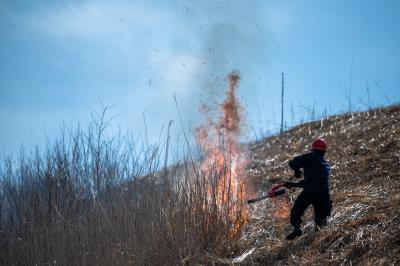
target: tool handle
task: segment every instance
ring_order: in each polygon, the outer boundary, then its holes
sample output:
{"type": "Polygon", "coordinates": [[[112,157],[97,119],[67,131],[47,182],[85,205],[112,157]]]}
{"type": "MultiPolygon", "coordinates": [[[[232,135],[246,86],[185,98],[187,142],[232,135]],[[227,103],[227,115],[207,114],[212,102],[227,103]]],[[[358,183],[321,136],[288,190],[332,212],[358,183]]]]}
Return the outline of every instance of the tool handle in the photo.
{"type": "Polygon", "coordinates": [[[268,195],[263,195],[265,196],[261,196],[253,199],[249,199],[247,202],[249,203],[247,204],[251,204],[267,198],[270,196],[268,195]]]}
{"type": "Polygon", "coordinates": [[[278,190],[280,188],[284,186],[283,182],[273,187],[267,195],[262,196],[252,199],[247,200],[248,204],[254,203],[267,198],[273,198],[280,195],[285,194],[285,190],[284,189],[278,190]]]}

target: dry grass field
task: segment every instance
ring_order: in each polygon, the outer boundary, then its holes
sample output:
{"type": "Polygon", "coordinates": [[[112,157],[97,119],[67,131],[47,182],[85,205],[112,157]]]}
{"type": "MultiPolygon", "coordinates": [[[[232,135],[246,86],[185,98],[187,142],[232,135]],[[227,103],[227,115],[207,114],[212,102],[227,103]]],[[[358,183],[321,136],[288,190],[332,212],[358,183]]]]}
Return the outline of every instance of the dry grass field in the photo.
{"type": "Polygon", "coordinates": [[[273,184],[292,177],[286,162],[293,156],[307,151],[310,143],[317,136],[323,137],[328,143],[327,159],[333,167],[331,186],[334,205],[328,228],[314,232],[311,207],[305,214],[304,235],[289,243],[284,237],[290,230],[288,213],[299,190],[291,190],[283,196],[258,202],[247,207],[246,216],[243,201],[230,186],[232,175],[229,157],[222,156],[222,166],[210,164],[205,170],[190,155],[172,166],[166,167],[165,156],[168,150],[168,139],[151,148],[130,137],[105,138],[104,133],[107,124],[102,117],[87,129],[65,130],[57,141],[43,150],[23,151],[16,157],[4,158],[0,166],[0,265],[255,265],[398,265],[400,261],[400,218],[399,213],[400,191],[400,105],[362,112],[331,116],[318,121],[302,124],[284,132],[282,136],[274,136],[249,144],[250,160],[245,168],[248,185],[260,192],[269,190],[273,184]]]}

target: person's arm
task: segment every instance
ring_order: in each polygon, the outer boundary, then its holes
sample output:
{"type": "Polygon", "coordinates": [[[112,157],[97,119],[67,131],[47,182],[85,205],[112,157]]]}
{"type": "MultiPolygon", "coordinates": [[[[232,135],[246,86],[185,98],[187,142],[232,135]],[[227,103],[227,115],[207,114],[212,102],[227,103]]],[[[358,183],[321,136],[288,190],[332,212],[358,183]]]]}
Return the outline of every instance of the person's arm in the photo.
{"type": "Polygon", "coordinates": [[[304,153],[303,155],[299,155],[295,157],[291,160],[290,159],[289,164],[288,162],[290,168],[295,171],[299,170],[299,169],[304,167],[306,163],[306,156],[304,153]]]}
{"type": "Polygon", "coordinates": [[[307,160],[306,155],[300,155],[293,158],[293,159],[289,161],[289,167],[295,172],[295,176],[296,178],[300,178],[302,173],[300,170],[301,167],[302,169],[305,165],[307,160]]]}

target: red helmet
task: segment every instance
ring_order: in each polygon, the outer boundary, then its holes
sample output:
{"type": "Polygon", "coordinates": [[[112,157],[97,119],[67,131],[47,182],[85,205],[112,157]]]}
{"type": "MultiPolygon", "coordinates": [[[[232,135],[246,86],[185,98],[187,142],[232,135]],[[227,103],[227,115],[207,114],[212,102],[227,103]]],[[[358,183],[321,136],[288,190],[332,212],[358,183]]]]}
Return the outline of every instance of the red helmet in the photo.
{"type": "Polygon", "coordinates": [[[326,142],[321,138],[317,138],[312,142],[311,149],[312,150],[319,150],[326,151],[327,147],[326,142]]]}

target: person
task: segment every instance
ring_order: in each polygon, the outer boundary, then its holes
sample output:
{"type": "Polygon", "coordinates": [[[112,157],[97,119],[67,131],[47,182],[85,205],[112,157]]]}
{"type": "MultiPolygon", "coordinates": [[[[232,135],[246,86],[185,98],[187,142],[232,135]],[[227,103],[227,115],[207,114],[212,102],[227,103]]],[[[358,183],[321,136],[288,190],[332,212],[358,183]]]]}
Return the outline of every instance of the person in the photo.
{"type": "Polygon", "coordinates": [[[311,151],[308,153],[294,157],[289,163],[290,168],[293,170],[296,178],[300,178],[302,174],[301,169],[304,171],[304,179],[299,182],[284,182],[284,186],[289,189],[293,187],[304,188],[296,199],[290,214],[290,222],[294,229],[286,238],[290,240],[302,235],[300,227],[302,221],[301,218],[309,205],[313,205],[314,211],[314,219],[317,231],[322,227],[327,225],[327,217],[330,216],[332,207],[332,202],[330,198],[329,185],[329,177],[331,170],[330,165],[325,161],[324,156],[327,149],[327,143],[321,138],[316,138],[311,145],[311,151]]]}

